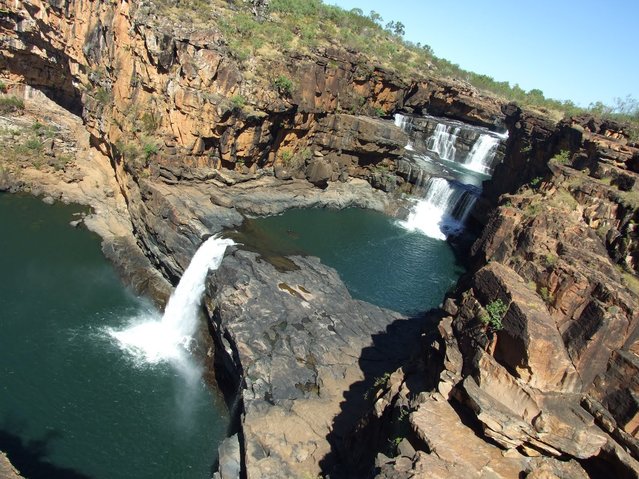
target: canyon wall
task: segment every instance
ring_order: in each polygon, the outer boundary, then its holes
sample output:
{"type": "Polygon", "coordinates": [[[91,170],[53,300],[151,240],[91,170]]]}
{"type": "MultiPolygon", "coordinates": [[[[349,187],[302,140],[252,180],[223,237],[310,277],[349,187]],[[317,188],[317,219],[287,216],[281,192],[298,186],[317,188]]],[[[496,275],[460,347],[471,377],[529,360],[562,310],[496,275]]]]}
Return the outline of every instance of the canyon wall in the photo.
{"type": "Polygon", "coordinates": [[[471,252],[472,269],[444,304],[438,331],[430,336],[421,354],[391,376],[379,393],[370,420],[381,417],[388,421],[387,434],[402,430],[395,457],[377,456],[378,477],[404,477],[404,473],[428,473],[435,477],[482,477],[490,472],[495,477],[605,477],[637,477],[639,472],[636,418],[639,411],[637,399],[638,293],[636,278],[637,232],[636,146],[625,137],[621,125],[585,117],[564,120],[556,124],[507,104],[504,109],[510,134],[505,161],[499,165],[486,189],[488,200],[499,201],[471,252]],[[413,388],[416,375],[426,384],[413,388]],[[449,432],[450,422],[459,424],[449,432]]]}
{"type": "Polygon", "coordinates": [[[237,223],[237,215],[219,220],[217,205],[206,205],[211,185],[230,186],[268,175],[287,181],[304,178],[325,189],[329,182],[347,182],[355,177],[386,184],[386,189],[396,188],[372,168],[381,161],[390,169],[406,142],[402,132],[371,116],[376,110],[390,114],[398,109],[419,113],[425,111],[492,128],[503,127],[504,116],[497,100],[483,97],[463,83],[425,78],[407,82],[388,72],[368,65],[365,57],[337,48],[324,48],[309,56],[290,51],[278,59],[256,58],[246,64],[233,59],[226,39],[215,26],[197,27],[167,21],[152,2],[84,1],[34,1],[8,3],[0,23],[2,33],[0,67],[14,82],[23,82],[42,90],[69,109],[81,113],[95,146],[111,158],[120,187],[126,197],[137,239],[167,277],[176,280],[205,230],[237,223]],[[278,75],[294,80],[291,89],[282,89],[273,82],[278,75]],[[189,207],[185,199],[194,190],[200,191],[197,208],[189,207]]]}
{"type": "MultiPolygon", "coordinates": [[[[382,477],[407,477],[424,472],[434,477],[497,475],[503,477],[579,477],[612,466],[620,477],[637,477],[637,279],[637,178],[639,152],[617,124],[579,117],[556,124],[545,117],[481,95],[463,83],[428,78],[408,80],[367,64],[364,57],[336,47],[242,63],[233,58],[224,35],[212,24],[205,29],[166,21],[151,2],[37,0],[5,3],[0,21],[0,68],[11,84],[25,83],[41,90],[69,110],[81,113],[94,145],[109,157],[119,190],[124,194],[135,237],[147,257],[173,283],[180,276],[203,236],[240,223],[244,214],[273,214],[294,206],[355,206],[388,209],[389,197],[369,185],[392,191],[404,181],[393,173],[408,139],[389,119],[393,112],[438,115],[509,133],[502,162],[496,169],[477,214],[487,225],[472,250],[471,271],[446,302],[437,333],[426,338],[422,353],[399,369],[391,353],[381,359],[386,371],[367,371],[354,364],[365,354],[316,340],[332,328],[367,352],[376,351],[377,341],[395,337],[390,325],[404,318],[347,299],[352,311],[338,310],[324,297],[320,279],[329,280],[338,297],[348,297],[331,270],[297,259],[304,272],[277,272],[242,253],[231,254],[219,269],[229,275],[209,281],[207,303],[220,360],[239,375],[243,401],[240,434],[221,449],[222,465],[264,475],[273,465],[297,474],[348,471],[368,475],[368,465],[382,477]],[[250,301],[257,293],[275,296],[292,318],[265,326],[264,342],[250,342],[243,327],[247,315],[267,314],[250,301]],[[295,370],[296,384],[286,383],[285,354],[269,355],[279,344],[288,341],[301,359],[295,370]],[[319,430],[283,441],[267,433],[285,416],[298,431],[322,423],[319,430]],[[303,317],[293,315],[304,303],[328,314],[316,318],[321,331],[312,331],[303,317]],[[341,329],[353,322],[352,310],[376,320],[361,327],[357,341],[341,329]],[[275,77],[292,78],[291,89],[276,85],[275,77]],[[311,425],[294,418],[318,410],[311,425]],[[317,289],[299,288],[303,278],[317,289]],[[317,362],[318,350],[329,359],[317,362]],[[355,382],[354,394],[343,396],[355,382]]],[[[415,332],[401,341],[417,341],[415,332]]]]}

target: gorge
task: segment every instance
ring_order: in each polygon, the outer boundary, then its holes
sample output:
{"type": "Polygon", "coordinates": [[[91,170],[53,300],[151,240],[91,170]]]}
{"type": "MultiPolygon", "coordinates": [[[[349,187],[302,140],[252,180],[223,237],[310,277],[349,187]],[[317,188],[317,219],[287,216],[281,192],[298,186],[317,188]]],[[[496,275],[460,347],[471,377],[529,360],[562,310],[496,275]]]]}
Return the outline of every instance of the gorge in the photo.
{"type": "MultiPolygon", "coordinates": [[[[1,188],[91,205],[95,211],[82,222],[101,235],[103,251],[131,287],[163,306],[206,237],[226,231],[236,242],[204,280],[204,302],[211,345],[204,352],[205,372],[214,373],[232,411],[229,430],[219,438],[219,477],[606,477],[638,477],[637,432],[637,186],[639,151],[622,124],[585,116],[560,119],[483,94],[466,83],[425,74],[417,77],[370,63],[366,56],[333,43],[246,56],[240,55],[244,32],[227,19],[245,14],[237,2],[213,2],[201,11],[162,2],[47,1],[27,0],[3,7],[0,69],[9,94],[25,98],[25,108],[3,114],[1,188]],[[393,246],[421,252],[405,262],[420,269],[413,284],[437,283],[428,292],[408,289],[405,303],[390,294],[376,303],[327,258],[340,250],[321,236],[323,223],[346,234],[336,240],[349,257],[361,249],[357,235],[368,225],[392,244],[375,254],[391,261],[364,274],[364,284],[381,272],[381,290],[403,289],[393,272],[393,246]],[[48,163],[36,165],[26,147],[16,152],[12,145],[32,140],[48,163]],[[339,212],[292,210],[313,207],[343,209],[339,212]],[[433,255],[441,263],[421,265],[433,255]],[[456,289],[445,295],[462,271],[456,289]],[[82,115],[81,126],[68,112],[82,115]]],[[[118,332],[126,325],[103,325],[118,332]]]]}

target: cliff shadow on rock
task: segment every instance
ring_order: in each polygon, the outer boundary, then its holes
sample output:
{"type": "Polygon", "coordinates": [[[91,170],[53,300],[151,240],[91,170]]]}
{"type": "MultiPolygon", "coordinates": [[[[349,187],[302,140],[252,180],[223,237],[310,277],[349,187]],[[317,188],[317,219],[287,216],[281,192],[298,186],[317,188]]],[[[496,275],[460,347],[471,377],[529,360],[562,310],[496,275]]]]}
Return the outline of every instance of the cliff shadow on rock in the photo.
{"type": "MultiPolygon", "coordinates": [[[[343,394],[343,399],[340,404],[340,413],[334,418],[328,439],[332,450],[320,462],[322,471],[333,479],[375,477],[375,457],[380,453],[392,455],[397,447],[398,439],[413,435],[407,421],[407,410],[403,411],[404,405],[395,404],[397,389],[402,384],[410,394],[435,389],[439,372],[443,367],[443,358],[433,355],[430,362],[419,361],[416,354],[437,339],[432,335],[445,312],[435,309],[424,313],[390,323],[386,329],[370,336],[370,344],[362,349],[357,362],[363,376],[362,380],[352,384],[343,394]]],[[[411,437],[411,443],[419,443],[419,438],[411,437]]]]}
{"type": "MultiPolygon", "coordinates": [[[[227,255],[218,269],[209,276],[205,301],[215,340],[219,374],[225,374],[239,390],[238,408],[241,461],[246,477],[299,477],[330,473],[331,477],[356,477],[361,469],[370,472],[379,441],[374,433],[369,442],[359,441],[355,461],[346,461],[341,445],[349,442],[367,405],[371,405],[381,378],[385,378],[410,357],[411,350],[420,343],[420,332],[427,324],[435,324],[426,316],[409,319],[395,312],[353,299],[336,272],[313,257],[290,257],[299,269],[280,270],[254,253],[237,249],[227,255]],[[372,454],[367,451],[375,444],[372,454]]],[[[372,423],[367,430],[375,430],[378,426],[372,423]]],[[[221,454],[220,463],[228,462],[221,454]]]]}

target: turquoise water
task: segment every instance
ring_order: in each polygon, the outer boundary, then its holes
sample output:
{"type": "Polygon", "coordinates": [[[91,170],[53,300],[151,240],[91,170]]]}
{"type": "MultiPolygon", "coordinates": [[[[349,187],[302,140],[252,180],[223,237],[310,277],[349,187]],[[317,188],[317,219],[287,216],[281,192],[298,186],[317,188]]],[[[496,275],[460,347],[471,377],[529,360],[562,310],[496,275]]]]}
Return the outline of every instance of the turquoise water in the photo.
{"type": "Polygon", "coordinates": [[[430,238],[419,233],[406,231],[392,219],[376,211],[356,209],[337,210],[323,209],[289,210],[280,216],[250,219],[245,222],[237,240],[273,259],[280,255],[302,254],[317,256],[326,264],[336,269],[354,297],[407,314],[417,314],[440,304],[446,292],[456,284],[458,278],[464,270],[457,262],[452,249],[447,242],[430,238]]]}
{"type": "Polygon", "coordinates": [[[104,331],[108,327],[121,328],[140,314],[157,315],[148,304],[131,294],[122,284],[110,265],[101,254],[98,237],[82,228],[75,229],[67,225],[79,207],[60,205],[49,206],[32,197],[0,194],[0,378],[0,446],[27,478],[209,478],[217,453],[217,446],[226,432],[228,415],[222,399],[201,381],[191,386],[168,363],[152,367],[138,363],[121,351],[104,331]]]}

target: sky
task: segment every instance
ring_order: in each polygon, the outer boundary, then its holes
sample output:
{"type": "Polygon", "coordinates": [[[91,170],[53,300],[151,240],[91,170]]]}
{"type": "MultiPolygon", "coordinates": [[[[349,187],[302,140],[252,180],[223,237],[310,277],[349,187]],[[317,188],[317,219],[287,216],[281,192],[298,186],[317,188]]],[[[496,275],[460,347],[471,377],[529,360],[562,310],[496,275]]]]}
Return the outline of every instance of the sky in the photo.
{"type": "Polygon", "coordinates": [[[527,90],[538,88],[549,98],[573,101],[582,107],[598,100],[613,106],[615,98],[625,98],[628,94],[639,100],[639,0],[457,0],[453,2],[449,0],[325,0],[325,3],[338,5],[346,9],[361,8],[367,15],[372,9],[382,16],[385,24],[392,20],[405,24],[405,39],[430,45],[437,56],[459,64],[462,68],[490,76],[499,81],[508,81],[527,90]]]}

